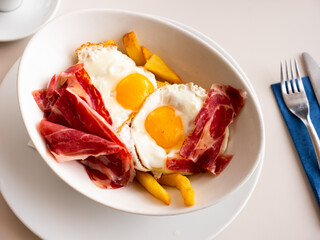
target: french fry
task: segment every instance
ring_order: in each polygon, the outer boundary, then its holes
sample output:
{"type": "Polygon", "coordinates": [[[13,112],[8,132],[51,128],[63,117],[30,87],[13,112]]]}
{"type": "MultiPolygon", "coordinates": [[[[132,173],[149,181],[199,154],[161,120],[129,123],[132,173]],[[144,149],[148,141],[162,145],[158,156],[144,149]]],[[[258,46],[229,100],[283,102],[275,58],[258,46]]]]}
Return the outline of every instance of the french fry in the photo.
{"type": "Polygon", "coordinates": [[[172,173],[174,174],[170,174],[162,175],[160,179],[159,178],[159,183],[165,185],[175,187],[181,191],[182,196],[184,200],[184,204],[187,206],[191,206],[194,205],[194,191],[192,187],[188,178],[178,173],[172,173]]]}
{"type": "Polygon", "coordinates": [[[167,81],[170,83],[182,83],[181,79],[158,55],[154,54],[147,60],[147,61],[145,65],[144,66],[145,68],[153,73],[157,76],[160,77],[166,81],[167,81]]]}
{"type": "Polygon", "coordinates": [[[150,173],[138,171],[136,173],[136,177],[139,183],[149,192],[158,199],[162,201],[166,204],[169,205],[170,203],[170,196],[168,192],[160,185],[150,173]]]}
{"type": "Polygon", "coordinates": [[[123,36],[123,43],[127,53],[130,58],[139,66],[143,66],[146,62],[146,61],[142,53],[142,51],[137,39],[137,38],[134,32],[130,32],[123,36]]]}
{"type": "Polygon", "coordinates": [[[145,61],[149,60],[152,55],[152,53],[144,46],[141,47],[141,48],[143,56],[144,56],[145,60],[145,61]]]}

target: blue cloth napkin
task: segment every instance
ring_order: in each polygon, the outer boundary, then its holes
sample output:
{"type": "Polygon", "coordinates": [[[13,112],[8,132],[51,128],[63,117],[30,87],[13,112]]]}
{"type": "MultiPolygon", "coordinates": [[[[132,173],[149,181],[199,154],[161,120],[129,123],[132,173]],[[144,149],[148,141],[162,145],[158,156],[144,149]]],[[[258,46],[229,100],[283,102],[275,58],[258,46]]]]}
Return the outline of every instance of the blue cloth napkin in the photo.
{"type": "MultiPolygon", "coordinates": [[[[307,130],[305,126],[302,121],[292,114],[286,106],[283,100],[281,90],[281,86],[279,82],[275,84],[271,85],[273,92],[287,126],[292,138],[305,171],[316,197],[318,203],[320,208],[320,174],[314,149],[310,138],[307,130]]],[[[311,119],[319,136],[320,130],[320,109],[313,91],[312,86],[308,77],[302,78],[304,86],[309,102],[311,119]]]]}

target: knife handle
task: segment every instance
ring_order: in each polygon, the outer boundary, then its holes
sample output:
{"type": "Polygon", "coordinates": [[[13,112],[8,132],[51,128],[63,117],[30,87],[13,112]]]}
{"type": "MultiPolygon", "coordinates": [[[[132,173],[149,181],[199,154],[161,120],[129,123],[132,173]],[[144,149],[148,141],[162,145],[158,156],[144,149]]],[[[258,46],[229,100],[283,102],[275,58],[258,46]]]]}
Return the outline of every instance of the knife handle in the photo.
{"type": "Polygon", "coordinates": [[[308,115],[306,124],[305,124],[309,134],[312,141],[312,142],[315,152],[318,164],[318,167],[320,171],[320,143],[319,138],[312,122],[311,121],[310,116],[308,115]]]}

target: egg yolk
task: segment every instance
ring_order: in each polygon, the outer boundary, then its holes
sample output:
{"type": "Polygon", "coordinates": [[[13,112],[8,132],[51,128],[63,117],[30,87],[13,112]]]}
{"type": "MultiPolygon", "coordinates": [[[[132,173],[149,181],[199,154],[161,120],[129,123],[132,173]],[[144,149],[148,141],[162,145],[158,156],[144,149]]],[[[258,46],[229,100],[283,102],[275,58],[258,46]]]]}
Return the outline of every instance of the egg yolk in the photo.
{"type": "Polygon", "coordinates": [[[156,142],[160,146],[165,149],[169,149],[181,145],[185,137],[184,132],[182,120],[180,116],[176,114],[174,109],[168,106],[163,106],[157,108],[147,115],[145,122],[145,128],[148,133],[156,142]]]}
{"type": "Polygon", "coordinates": [[[154,87],[147,77],[141,74],[137,73],[134,73],[129,75],[124,78],[117,84],[116,91],[116,99],[121,106],[126,109],[129,109],[134,111],[138,110],[138,109],[143,102],[146,97],[154,90],[154,87]]]}

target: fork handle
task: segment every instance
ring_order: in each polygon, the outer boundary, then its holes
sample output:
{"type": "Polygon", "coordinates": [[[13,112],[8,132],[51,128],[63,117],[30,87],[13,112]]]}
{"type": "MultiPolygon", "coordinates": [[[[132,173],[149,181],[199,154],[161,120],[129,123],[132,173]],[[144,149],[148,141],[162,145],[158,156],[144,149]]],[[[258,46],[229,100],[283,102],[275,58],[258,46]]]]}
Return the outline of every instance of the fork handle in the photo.
{"type": "Polygon", "coordinates": [[[309,134],[312,141],[313,146],[315,151],[317,160],[318,162],[318,167],[320,171],[320,143],[319,138],[312,122],[309,115],[307,117],[307,121],[305,123],[307,129],[309,134]]]}

